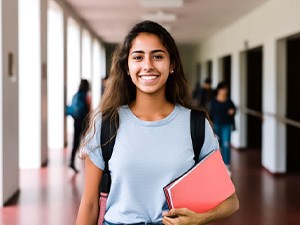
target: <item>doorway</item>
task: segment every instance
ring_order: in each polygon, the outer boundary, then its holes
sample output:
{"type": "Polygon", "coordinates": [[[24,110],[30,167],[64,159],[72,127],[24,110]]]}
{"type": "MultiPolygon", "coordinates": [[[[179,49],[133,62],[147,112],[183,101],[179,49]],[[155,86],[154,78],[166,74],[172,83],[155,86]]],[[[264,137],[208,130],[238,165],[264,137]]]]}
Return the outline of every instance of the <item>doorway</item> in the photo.
{"type": "Polygon", "coordinates": [[[226,56],[222,58],[222,72],[223,80],[227,83],[228,87],[228,96],[231,97],[231,56],[229,55],[230,56],[226,56]]]}
{"type": "MultiPolygon", "coordinates": [[[[300,122],[300,107],[298,103],[300,94],[300,65],[299,61],[300,55],[300,40],[299,36],[296,38],[294,38],[287,41],[287,82],[286,91],[287,89],[286,98],[286,118],[296,121],[300,122]]],[[[286,147],[287,151],[287,172],[300,172],[300,165],[299,161],[300,157],[300,152],[298,149],[299,144],[298,139],[300,136],[300,128],[294,127],[296,126],[287,125],[286,129],[287,135],[286,147]]]]}
{"type": "Polygon", "coordinates": [[[261,149],[262,143],[262,120],[261,116],[262,108],[262,65],[263,51],[262,46],[254,49],[247,51],[246,70],[246,76],[247,88],[246,99],[248,111],[247,116],[247,147],[253,149],[261,149]]]}
{"type": "Polygon", "coordinates": [[[208,60],[210,61],[207,61],[206,65],[207,77],[205,78],[209,78],[212,79],[212,68],[213,64],[212,66],[212,60],[208,60]]]}
{"type": "Polygon", "coordinates": [[[201,79],[202,81],[201,77],[202,79],[201,74],[201,63],[197,63],[196,68],[196,82],[197,82],[201,83],[201,79]]]}

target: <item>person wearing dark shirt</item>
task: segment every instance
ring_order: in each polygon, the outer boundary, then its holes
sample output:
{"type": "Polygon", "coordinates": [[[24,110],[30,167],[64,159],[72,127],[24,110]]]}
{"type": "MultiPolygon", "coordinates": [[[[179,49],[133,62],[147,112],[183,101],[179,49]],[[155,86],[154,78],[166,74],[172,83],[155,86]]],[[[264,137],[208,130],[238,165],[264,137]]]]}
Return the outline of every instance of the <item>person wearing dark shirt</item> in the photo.
{"type": "Polygon", "coordinates": [[[228,96],[228,85],[224,82],[220,82],[217,87],[216,92],[216,97],[211,100],[210,105],[209,112],[214,125],[215,134],[219,137],[219,141],[224,162],[228,168],[228,172],[230,173],[231,153],[230,151],[231,147],[231,132],[234,128],[234,116],[236,112],[236,108],[233,102],[228,96]]]}
{"type": "Polygon", "coordinates": [[[90,110],[91,100],[89,95],[88,94],[90,87],[88,80],[84,79],[82,79],[80,83],[79,88],[75,95],[73,96],[72,101],[72,110],[73,112],[71,113],[74,120],[74,129],[73,144],[70,161],[69,167],[74,170],[75,173],[79,172],[78,171],[75,166],[75,156],[80,144],[81,135],[85,129],[85,120],[90,110]]]}

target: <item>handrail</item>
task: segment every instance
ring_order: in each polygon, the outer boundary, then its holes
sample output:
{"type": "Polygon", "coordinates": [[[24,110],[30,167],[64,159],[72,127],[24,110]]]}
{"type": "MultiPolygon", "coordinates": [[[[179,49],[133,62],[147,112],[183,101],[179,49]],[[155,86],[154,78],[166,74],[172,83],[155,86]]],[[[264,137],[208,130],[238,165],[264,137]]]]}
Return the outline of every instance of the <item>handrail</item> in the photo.
{"type": "Polygon", "coordinates": [[[252,109],[245,107],[246,106],[242,107],[240,105],[239,109],[241,112],[246,114],[251,115],[258,118],[258,119],[263,120],[264,118],[264,114],[262,112],[252,109]]]}
{"type": "Polygon", "coordinates": [[[286,117],[275,114],[274,113],[266,112],[263,113],[249,108],[240,106],[241,107],[238,107],[241,112],[247,114],[257,117],[259,119],[264,120],[264,119],[266,116],[273,117],[278,121],[281,123],[296,127],[296,128],[300,128],[300,121],[293,120],[286,117]]]}
{"type": "Polygon", "coordinates": [[[300,128],[300,122],[295,120],[290,119],[283,116],[280,116],[273,113],[266,112],[265,115],[266,115],[276,118],[276,120],[277,120],[282,123],[285,124],[287,124],[295,127],[300,128]]]}

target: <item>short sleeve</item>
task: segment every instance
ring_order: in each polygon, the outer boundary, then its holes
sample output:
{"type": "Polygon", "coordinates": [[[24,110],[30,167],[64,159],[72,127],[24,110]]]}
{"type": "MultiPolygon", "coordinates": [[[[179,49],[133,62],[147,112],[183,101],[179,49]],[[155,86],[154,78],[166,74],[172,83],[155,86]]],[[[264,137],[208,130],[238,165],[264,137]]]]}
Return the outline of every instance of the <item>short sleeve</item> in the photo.
{"type": "Polygon", "coordinates": [[[100,144],[101,126],[101,117],[100,117],[95,120],[93,128],[89,131],[85,138],[85,139],[87,142],[83,150],[83,152],[87,154],[90,159],[99,169],[104,170],[105,166],[105,164],[104,160],[102,156],[101,143],[100,144]]]}
{"type": "Polygon", "coordinates": [[[205,136],[204,141],[199,157],[199,161],[205,157],[207,155],[213,151],[219,149],[219,143],[208,120],[206,118],[205,120],[205,136]]]}

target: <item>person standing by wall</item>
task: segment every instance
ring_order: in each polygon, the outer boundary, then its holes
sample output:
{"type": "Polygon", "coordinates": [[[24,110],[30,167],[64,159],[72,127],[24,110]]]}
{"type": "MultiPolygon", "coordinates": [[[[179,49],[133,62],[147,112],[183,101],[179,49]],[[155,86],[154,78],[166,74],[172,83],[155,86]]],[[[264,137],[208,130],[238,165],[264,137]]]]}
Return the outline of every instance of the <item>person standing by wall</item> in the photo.
{"type": "Polygon", "coordinates": [[[85,128],[85,120],[90,110],[91,100],[90,102],[90,97],[88,94],[90,87],[88,80],[84,79],[82,79],[80,83],[79,88],[75,95],[73,96],[72,101],[72,105],[68,108],[70,108],[69,113],[73,118],[74,120],[74,130],[73,143],[70,161],[69,167],[74,170],[77,174],[78,171],[75,166],[75,159],[76,153],[80,144],[81,136],[85,128]]]}
{"type": "Polygon", "coordinates": [[[234,116],[236,112],[236,108],[233,102],[228,96],[228,87],[226,83],[222,81],[217,85],[215,98],[212,99],[210,103],[209,112],[214,125],[214,130],[218,137],[219,137],[219,141],[224,162],[226,165],[229,173],[230,173],[231,155],[231,132],[234,128],[235,130],[234,116]]]}

